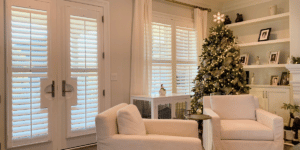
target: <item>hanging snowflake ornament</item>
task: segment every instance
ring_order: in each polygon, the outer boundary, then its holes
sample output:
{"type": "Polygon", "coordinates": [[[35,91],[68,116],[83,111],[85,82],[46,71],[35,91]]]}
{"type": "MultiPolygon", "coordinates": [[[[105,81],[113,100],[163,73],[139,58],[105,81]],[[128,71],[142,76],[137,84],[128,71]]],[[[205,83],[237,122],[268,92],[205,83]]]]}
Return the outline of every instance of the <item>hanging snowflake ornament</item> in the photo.
{"type": "Polygon", "coordinates": [[[219,25],[220,23],[225,21],[224,18],[224,14],[220,14],[220,12],[218,12],[217,15],[213,15],[214,19],[214,22],[217,22],[219,25]]]}

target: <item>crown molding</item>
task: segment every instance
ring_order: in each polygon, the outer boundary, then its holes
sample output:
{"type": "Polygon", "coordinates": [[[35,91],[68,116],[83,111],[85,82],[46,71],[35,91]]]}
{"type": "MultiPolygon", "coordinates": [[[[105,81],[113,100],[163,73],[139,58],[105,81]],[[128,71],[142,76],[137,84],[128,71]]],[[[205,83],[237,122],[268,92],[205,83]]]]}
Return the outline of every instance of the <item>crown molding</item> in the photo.
{"type": "Polygon", "coordinates": [[[225,12],[227,12],[235,10],[240,9],[251,6],[267,2],[271,1],[273,0],[233,0],[235,1],[231,1],[223,4],[222,10],[223,14],[225,12]]]}

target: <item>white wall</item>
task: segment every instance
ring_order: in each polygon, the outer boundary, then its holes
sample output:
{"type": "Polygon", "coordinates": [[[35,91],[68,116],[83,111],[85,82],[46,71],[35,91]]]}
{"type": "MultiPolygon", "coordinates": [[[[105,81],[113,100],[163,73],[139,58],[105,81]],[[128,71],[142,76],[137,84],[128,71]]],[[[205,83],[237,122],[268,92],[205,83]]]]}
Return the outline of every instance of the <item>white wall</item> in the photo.
{"type": "Polygon", "coordinates": [[[111,100],[112,106],[116,105],[120,103],[129,103],[130,101],[129,97],[130,91],[130,65],[131,43],[132,22],[133,6],[133,0],[106,0],[109,1],[110,7],[110,43],[111,65],[111,73],[117,73],[118,76],[117,81],[111,81],[111,95],[112,93],[111,100]]]}

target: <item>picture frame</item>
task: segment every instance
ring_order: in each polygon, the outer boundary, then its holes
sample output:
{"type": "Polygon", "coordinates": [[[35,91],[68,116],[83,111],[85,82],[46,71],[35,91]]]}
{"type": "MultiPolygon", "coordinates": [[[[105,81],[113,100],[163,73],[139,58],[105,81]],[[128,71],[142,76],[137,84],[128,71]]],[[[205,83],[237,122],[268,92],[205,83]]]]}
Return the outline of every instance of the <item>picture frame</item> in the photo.
{"type": "Polygon", "coordinates": [[[269,60],[269,64],[278,64],[279,60],[280,51],[276,51],[274,52],[270,52],[269,60]]]}
{"type": "Polygon", "coordinates": [[[272,77],[271,75],[270,85],[277,86],[279,82],[279,76],[275,75],[273,75],[272,77]]]}
{"type": "Polygon", "coordinates": [[[281,78],[280,81],[280,85],[289,85],[289,73],[287,72],[282,72],[281,78]]]}
{"type": "Polygon", "coordinates": [[[267,28],[265,29],[261,29],[258,40],[258,42],[263,41],[268,41],[270,37],[271,29],[272,28],[267,28]]]}
{"type": "Polygon", "coordinates": [[[243,65],[248,65],[249,58],[249,54],[241,54],[240,57],[240,63],[243,65]]]}

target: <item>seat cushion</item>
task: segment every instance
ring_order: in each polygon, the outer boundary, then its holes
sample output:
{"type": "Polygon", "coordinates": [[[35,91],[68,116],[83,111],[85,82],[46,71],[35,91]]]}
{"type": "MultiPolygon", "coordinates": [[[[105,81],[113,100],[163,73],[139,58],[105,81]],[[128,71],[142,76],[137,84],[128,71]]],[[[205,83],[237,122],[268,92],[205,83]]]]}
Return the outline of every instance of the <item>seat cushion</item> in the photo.
{"type": "Polygon", "coordinates": [[[221,127],[221,139],[224,140],[259,140],[270,141],[274,140],[273,133],[272,129],[268,128],[268,127],[263,125],[256,121],[252,120],[222,120],[220,121],[221,127]]]}
{"type": "Polygon", "coordinates": [[[138,109],[135,105],[131,104],[121,109],[117,112],[117,120],[119,132],[120,134],[133,135],[146,135],[146,131],[144,122],[143,121],[140,113],[138,109]]]}
{"type": "Polygon", "coordinates": [[[251,95],[223,95],[221,96],[211,96],[211,106],[212,110],[216,112],[220,117],[221,120],[225,120],[223,119],[230,120],[256,120],[255,113],[255,108],[254,97],[251,95]]]}

